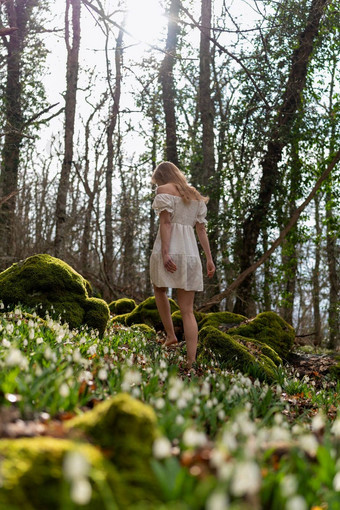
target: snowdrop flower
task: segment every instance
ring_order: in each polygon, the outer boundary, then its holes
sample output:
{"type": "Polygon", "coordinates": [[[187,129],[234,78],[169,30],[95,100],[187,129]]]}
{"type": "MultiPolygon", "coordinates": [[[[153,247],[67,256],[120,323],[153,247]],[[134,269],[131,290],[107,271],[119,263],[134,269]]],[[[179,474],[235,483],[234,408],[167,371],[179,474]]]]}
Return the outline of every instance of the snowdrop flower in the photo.
{"type": "Polygon", "coordinates": [[[11,342],[5,338],[2,341],[2,346],[6,348],[10,348],[11,346],[11,342]]]}
{"type": "Polygon", "coordinates": [[[35,333],[34,329],[30,328],[32,329],[29,329],[29,336],[28,334],[29,340],[33,340],[35,335],[35,333]]]}
{"type": "Polygon", "coordinates": [[[340,438],[340,417],[339,417],[337,418],[336,418],[332,425],[331,430],[331,431],[335,436],[336,438],[340,438]]]}
{"type": "Polygon", "coordinates": [[[183,441],[186,446],[194,448],[196,447],[200,447],[206,444],[207,440],[207,438],[205,434],[196,430],[193,428],[187,428],[184,433],[183,436],[183,441]]]}
{"type": "Polygon", "coordinates": [[[77,363],[80,363],[82,359],[80,351],[77,347],[73,352],[73,361],[77,363]]]}
{"type": "Polygon", "coordinates": [[[92,345],[91,345],[87,351],[88,355],[92,356],[96,354],[97,348],[98,347],[94,344],[92,345]]]}
{"type": "Polygon", "coordinates": [[[324,417],[321,413],[318,413],[318,414],[314,416],[312,420],[311,427],[313,432],[318,432],[322,430],[325,426],[325,422],[324,417]]]}
{"type": "Polygon", "coordinates": [[[93,378],[92,372],[85,370],[83,371],[82,371],[79,377],[79,382],[86,381],[84,382],[88,383],[92,382],[93,378]]]}
{"type": "Polygon", "coordinates": [[[27,358],[23,355],[19,349],[13,348],[9,351],[7,358],[6,356],[6,358],[5,362],[7,366],[18,366],[25,371],[28,367],[28,362],[27,358]]]}
{"type": "Polygon", "coordinates": [[[307,505],[305,499],[300,495],[295,495],[287,500],[285,508],[287,509],[285,510],[307,510],[307,505]]]}
{"type": "Polygon", "coordinates": [[[38,337],[36,340],[36,342],[38,345],[43,343],[44,341],[42,337],[38,337]]]}
{"type": "Polygon", "coordinates": [[[211,451],[210,459],[210,463],[212,467],[217,469],[221,467],[222,467],[225,462],[225,454],[222,450],[215,448],[211,451]]]}
{"type": "Polygon", "coordinates": [[[340,472],[337,472],[333,480],[333,487],[336,492],[340,492],[340,472]]]}
{"type": "Polygon", "coordinates": [[[69,386],[65,383],[62,383],[59,389],[59,392],[62,397],[65,398],[69,396],[70,392],[69,386]]]}
{"type": "Polygon", "coordinates": [[[0,302],[0,309],[4,309],[5,307],[4,303],[1,301],[0,302]]]}
{"type": "Polygon", "coordinates": [[[224,410],[222,409],[220,409],[217,414],[219,419],[219,420],[223,421],[224,420],[226,415],[224,410]]]}
{"type": "Polygon", "coordinates": [[[14,329],[14,325],[10,323],[9,322],[6,326],[6,330],[9,335],[11,335],[13,333],[14,329]]]}
{"type": "Polygon", "coordinates": [[[124,391],[129,391],[131,387],[135,385],[139,385],[141,382],[141,374],[137,371],[133,370],[129,370],[125,373],[124,378],[121,387],[123,392],[124,391]]]}
{"type": "Polygon", "coordinates": [[[183,424],[185,421],[183,417],[184,416],[178,415],[176,418],[176,424],[179,425],[183,425],[183,424]]]}
{"type": "Polygon", "coordinates": [[[228,451],[232,452],[236,450],[238,445],[237,441],[234,434],[229,431],[225,431],[223,434],[222,438],[222,442],[225,447],[226,447],[228,451]]]}
{"type": "Polygon", "coordinates": [[[315,456],[318,447],[318,443],[316,437],[310,434],[305,434],[299,437],[299,443],[302,449],[306,451],[309,455],[314,456],[315,456]]]}
{"type": "Polygon", "coordinates": [[[169,399],[172,401],[176,401],[179,397],[182,391],[183,387],[183,383],[180,379],[176,378],[171,378],[170,381],[170,386],[168,394],[169,399]]]}
{"type": "Polygon", "coordinates": [[[202,386],[201,391],[201,395],[204,396],[209,396],[210,394],[210,385],[208,381],[206,380],[204,380],[202,386]]]}
{"type": "Polygon", "coordinates": [[[107,380],[108,374],[107,370],[105,368],[101,368],[98,372],[98,378],[103,381],[106,380],[107,380]]]}
{"type": "Polygon", "coordinates": [[[159,410],[163,409],[165,405],[165,400],[162,398],[158,398],[154,403],[155,408],[159,410]]]}
{"type": "Polygon", "coordinates": [[[78,478],[71,484],[71,491],[70,495],[73,502],[78,505],[86,505],[90,502],[92,494],[92,488],[90,482],[85,478],[78,478]]]}
{"type": "Polygon", "coordinates": [[[167,457],[171,456],[171,444],[169,440],[165,437],[160,437],[155,440],[152,447],[153,455],[156,459],[163,459],[167,457]]]}
{"type": "Polygon", "coordinates": [[[177,400],[177,408],[179,409],[183,409],[187,407],[187,402],[185,398],[181,397],[177,400]]]}
{"type": "Polygon", "coordinates": [[[281,494],[285,497],[287,498],[292,496],[297,493],[296,492],[298,488],[298,484],[297,480],[295,476],[291,474],[288,474],[281,480],[280,484],[281,494]]]}
{"type": "Polygon", "coordinates": [[[261,483],[261,474],[259,466],[253,461],[244,461],[237,464],[236,465],[233,477],[232,476],[231,487],[230,489],[233,495],[238,496],[243,496],[247,494],[255,494],[260,489],[261,483]]]}
{"type": "Polygon", "coordinates": [[[205,509],[208,510],[227,510],[229,507],[229,502],[227,497],[225,493],[218,491],[214,491],[208,498],[207,500],[205,509]]]}
{"type": "Polygon", "coordinates": [[[90,466],[85,456],[81,452],[77,451],[71,451],[65,455],[63,466],[63,471],[65,478],[72,481],[78,478],[83,478],[88,476],[90,471],[90,466]]]}

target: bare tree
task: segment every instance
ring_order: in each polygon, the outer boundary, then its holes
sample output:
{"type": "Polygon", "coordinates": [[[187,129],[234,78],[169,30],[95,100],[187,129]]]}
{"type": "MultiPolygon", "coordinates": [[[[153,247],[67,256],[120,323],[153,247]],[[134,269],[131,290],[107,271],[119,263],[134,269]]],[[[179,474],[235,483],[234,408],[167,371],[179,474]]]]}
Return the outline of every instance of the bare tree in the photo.
{"type": "Polygon", "coordinates": [[[162,88],[162,97],[165,116],[166,134],[166,148],[165,146],[166,159],[177,165],[179,164],[178,160],[177,139],[176,117],[175,108],[175,88],[173,72],[179,29],[178,22],[178,18],[180,7],[180,0],[171,0],[169,11],[168,32],[167,37],[165,54],[160,69],[159,78],[162,88]]]}
{"type": "Polygon", "coordinates": [[[81,7],[81,0],[66,0],[65,21],[65,39],[67,51],[66,93],[65,98],[65,120],[64,143],[64,155],[60,177],[56,205],[56,231],[54,247],[55,256],[60,257],[64,257],[65,243],[66,210],[71,170],[73,161],[73,143],[75,123],[76,101],[78,80],[79,58],[80,39],[81,29],[80,25],[81,7]],[[70,24],[70,10],[72,7],[72,41],[71,43],[70,24]]]}

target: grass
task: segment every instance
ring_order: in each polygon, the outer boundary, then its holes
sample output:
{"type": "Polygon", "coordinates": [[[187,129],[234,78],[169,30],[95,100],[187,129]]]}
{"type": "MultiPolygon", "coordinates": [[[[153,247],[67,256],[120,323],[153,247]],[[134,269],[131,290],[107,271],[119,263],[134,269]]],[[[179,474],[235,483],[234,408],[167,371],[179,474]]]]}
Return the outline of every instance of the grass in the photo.
{"type": "Polygon", "coordinates": [[[61,420],[123,391],[152,406],[155,411],[162,436],[155,445],[152,465],[162,497],[164,509],[250,509],[301,510],[325,508],[332,510],[340,509],[340,444],[339,383],[329,377],[318,388],[306,377],[301,379],[288,367],[280,367],[276,384],[260,383],[254,374],[248,376],[228,370],[212,356],[206,364],[199,366],[195,377],[185,372],[185,349],[165,352],[160,343],[135,330],[118,325],[109,327],[102,339],[89,331],[74,331],[48,318],[45,322],[18,309],[0,314],[0,410],[17,408],[22,420],[61,420]]]}

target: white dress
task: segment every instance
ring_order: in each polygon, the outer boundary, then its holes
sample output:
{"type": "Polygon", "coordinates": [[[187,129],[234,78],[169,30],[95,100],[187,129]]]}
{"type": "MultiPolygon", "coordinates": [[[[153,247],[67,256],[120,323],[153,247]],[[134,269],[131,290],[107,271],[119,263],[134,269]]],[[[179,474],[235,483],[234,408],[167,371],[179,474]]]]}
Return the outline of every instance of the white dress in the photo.
{"type": "Polygon", "coordinates": [[[159,287],[179,288],[189,291],[203,291],[203,282],[202,267],[195,235],[194,227],[197,222],[202,223],[207,223],[206,218],[207,209],[206,204],[202,201],[192,200],[187,205],[180,197],[165,193],[156,195],[152,206],[158,214],[165,210],[170,213],[172,226],[170,244],[169,254],[177,267],[176,271],[172,273],[168,271],[164,268],[161,250],[161,245],[160,228],[157,234],[150,260],[150,276],[152,283],[159,287]]]}

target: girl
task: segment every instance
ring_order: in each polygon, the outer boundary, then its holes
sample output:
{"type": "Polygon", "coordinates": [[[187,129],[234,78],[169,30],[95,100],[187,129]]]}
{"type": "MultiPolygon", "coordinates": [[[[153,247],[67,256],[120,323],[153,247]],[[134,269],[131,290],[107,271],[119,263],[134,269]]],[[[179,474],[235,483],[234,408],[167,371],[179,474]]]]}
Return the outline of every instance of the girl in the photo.
{"type": "Polygon", "coordinates": [[[198,337],[198,329],[193,309],[195,291],[203,291],[203,283],[202,267],[194,231],[194,226],[206,257],[207,274],[210,279],[215,274],[215,267],[211,254],[209,242],[205,228],[208,198],[204,197],[193,187],[189,186],[183,173],[172,162],[162,162],[156,168],[152,177],[152,183],[157,185],[157,194],[152,206],[160,216],[160,225],[151,256],[150,261],[150,275],[154,288],[155,297],[158,310],[167,335],[165,346],[169,346],[178,342],[176,337],[171,317],[170,305],[166,293],[168,287],[177,288],[177,299],[183,321],[184,332],[187,349],[187,368],[191,369],[196,356],[198,337]]]}

